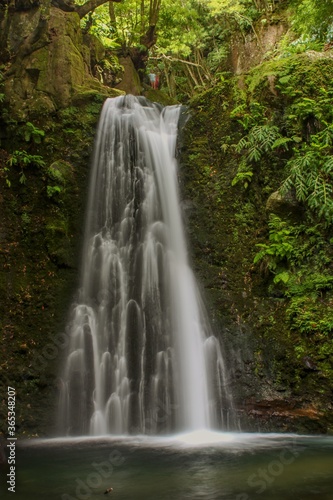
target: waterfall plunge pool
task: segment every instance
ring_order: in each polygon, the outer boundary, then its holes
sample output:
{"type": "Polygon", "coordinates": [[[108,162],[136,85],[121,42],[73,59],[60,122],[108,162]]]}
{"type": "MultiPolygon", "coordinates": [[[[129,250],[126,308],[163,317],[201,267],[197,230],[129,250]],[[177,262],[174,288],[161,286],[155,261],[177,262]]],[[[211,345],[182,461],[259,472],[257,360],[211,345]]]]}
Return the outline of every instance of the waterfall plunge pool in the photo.
{"type": "Polygon", "coordinates": [[[126,436],[86,437],[23,441],[17,443],[16,500],[92,500],[100,498],[112,498],[116,500],[193,500],[197,499],[212,500],[313,500],[333,500],[333,437],[319,436],[300,436],[288,434],[217,433],[208,431],[175,435],[170,437],[126,436]],[[109,496],[101,496],[108,487],[114,488],[109,496]]]}

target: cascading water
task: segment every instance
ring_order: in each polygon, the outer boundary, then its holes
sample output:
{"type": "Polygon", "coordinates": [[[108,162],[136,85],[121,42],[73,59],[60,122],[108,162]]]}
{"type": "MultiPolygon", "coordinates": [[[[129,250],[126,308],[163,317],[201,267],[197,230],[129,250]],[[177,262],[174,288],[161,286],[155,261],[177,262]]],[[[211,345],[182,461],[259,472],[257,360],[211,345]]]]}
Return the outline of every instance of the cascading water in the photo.
{"type": "Polygon", "coordinates": [[[189,266],[179,203],[175,154],[180,107],[174,106],[163,108],[142,98],[123,96],[107,100],[103,108],[97,134],[90,186],[81,282],[78,303],[73,305],[72,316],[68,328],[70,335],[70,348],[63,375],[60,407],[63,433],[85,435],[165,432],[223,427],[226,411],[232,408],[231,396],[226,389],[223,361],[218,341],[211,333],[193,274],[189,266]]]}

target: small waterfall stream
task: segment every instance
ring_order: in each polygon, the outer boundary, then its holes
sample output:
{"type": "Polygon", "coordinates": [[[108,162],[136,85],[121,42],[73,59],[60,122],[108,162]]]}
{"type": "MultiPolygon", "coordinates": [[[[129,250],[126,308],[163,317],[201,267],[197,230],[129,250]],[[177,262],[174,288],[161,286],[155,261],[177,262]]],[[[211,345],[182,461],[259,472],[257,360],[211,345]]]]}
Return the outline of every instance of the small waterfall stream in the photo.
{"type": "Polygon", "coordinates": [[[62,378],[60,410],[62,433],[71,435],[140,433],[153,434],[178,430],[191,430],[226,427],[226,414],[232,411],[232,399],[227,387],[222,355],[218,340],[212,335],[195,279],[189,266],[179,201],[175,153],[180,106],[163,108],[142,98],[122,96],[105,101],[98,128],[91,177],[80,288],[77,303],[73,305],[69,324],[70,346],[62,378]]]}

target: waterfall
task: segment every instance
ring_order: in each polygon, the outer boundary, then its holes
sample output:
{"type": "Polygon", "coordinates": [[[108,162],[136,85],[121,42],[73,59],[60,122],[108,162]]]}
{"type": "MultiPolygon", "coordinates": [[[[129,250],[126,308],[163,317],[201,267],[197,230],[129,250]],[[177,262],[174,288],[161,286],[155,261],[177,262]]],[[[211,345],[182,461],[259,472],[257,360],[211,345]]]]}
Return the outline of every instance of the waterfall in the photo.
{"type": "Polygon", "coordinates": [[[178,430],[193,430],[225,426],[226,415],[232,407],[232,400],[226,382],[222,354],[218,340],[212,335],[195,279],[189,265],[179,200],[175,154],[180,106],[161,107],[142,98],[122,96],[105,101],[98,127],[90,183],[80,288],[77,303],[73,304],[69,325],[70,347],[63,372],[60,405],[62,432],[69,435],[142,433],[153,434],[178,430]]]}

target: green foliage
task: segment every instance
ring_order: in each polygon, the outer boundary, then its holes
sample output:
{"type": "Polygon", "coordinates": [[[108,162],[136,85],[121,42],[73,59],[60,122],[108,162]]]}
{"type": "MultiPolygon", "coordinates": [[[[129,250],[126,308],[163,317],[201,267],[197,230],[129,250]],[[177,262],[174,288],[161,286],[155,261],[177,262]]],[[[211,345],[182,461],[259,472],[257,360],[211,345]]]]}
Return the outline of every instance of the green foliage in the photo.
{"type": "Polygon", "coordinates": [[[262,180],[260,176],[268,166],[277,165],[280,175],[285,177],[280,189],[282,197],[293,194],[306,210],[303,214],[304,222],[296,224],[275,216],[270,216],[268,238],[257,246],[258,251],[254,259],[255,266],[261,271],[269,283],[267,292],[286,304],[286,319],[288,328],[295,333],[295,353],[298,358],[310,354],[323,372],[328,375],[333,371],[328,358],[333,355],[331,338],[333,330],[333,276],[331,271],[332,249],[330,242],[333,218],[332,168],[333,164],[333,136],[332,64],[328,59],[314,61],[305,55],[270,61],[252,71],[247,80],[248,92],[239,99],[231,117],[238,122],[246,133],[236,145],[235,150],[240,155],[238,171],[233,183],[242,178],[245,172],[251,172],[262,190],[262,180]],[[311,344],[306,341],[307,337],[311,338],[311,344]]]}
{"type": "MultiPolygon", "coordinates": [[[[303,334],[314,335],[322,337],[325,337],[332,334],[333,328],[333,310],[332,306],[333,302],[331,298],[328,303],[326,301],[322,304],[312,293],[311,296],[304,295],[292,297],[287,312],[287,318],[291,325],[292,329],[300,332],[303,334]]],[[[321,346],[327,349],[327,345],[321,346]]],[[[329,289],[332,290],[332,283],[329,289]]],[[[311,280],[315,277],[311,276],[311,280]]],[[[324,353],[320,353],[321,356],[324,353]]],[[[325,353],[326,355],[330,353],[325,353]]]]}
{"type": "Polygon", "coordinates": [[[332,187],[333,175],[333,156],[324,156],[305,145],[302,151],[298,152],[288,163],[290,174],[281,186],[280,191],[282,195],[294,189],[296,194],[296,198],[300,201],[306,202],[311,209],[327,222],[325,224],[332,224],[333,218],[333,191],[332,187]]]}
{"type": "MultiPolygon", "coordinates": [[[[232,186],[242,182],[245,189],[246,189],[253,176],[253,164],[259,162],[263,157],[268,155],[277,147],[285,146],[288,141],[282,137],[277,126],[265,124],[266,125],[255,125],[251,127],[247,135],[243,136],[235,147],[236,152],[242,155],[239,164],[238,170],[232,181],[232,186]]],[[[249,129],[249,123],[246,119],[245,125],[243,121],[243,126],[249,129]]]]}
{"type": "Polygon", "coordinates": [[[252,21],[258,19],[259,15],[265,13],[271,12],[275,9],[275,4],[274,0],[206,0],[207,7],[208,7],[213,15],[231,16],[236,20],[241,27],[247,26],[252,26],[252,21]]]}
{"type": "Polygon", "coordinates": [[[276,282],[282,281],[287,282],[288,280],[285,274],[280,274],[286,270],[282,268],[287,264],[289,266],[299,259],[299,255],[295,245],[295,229],[277,216],[272,214],[268,224],[269,228],[269,244],[263,244],[263,243],[255,245],[261,249],[256,255],[254,259],[255,264],[264,260],[266,265],[269,270],[278,276],[276,282]]]}
{"type": "Polygon", "coordinates": [[[333,191],[332,187],[333,175],[333,106],[332,89],[321,88],[317,99],[304,97],[296,99],[290,107],[286,119],[286,123],[295,130],[299,131],[306,124],[307,136],[303,141],[297,138],[296,144],[293,150],[293,155],[287,163],[288,176],[283,183],[280,189],[282,195],[293,189],[299,201],[307,204],[311,210],[324,220],[329,226],[333,222],[333,191]]]}
{"type": "MultiPolygon", "coordinates": [[[[101,5],[82,20],[83,28],[99,38],[105,47],[131,54],[149,54],[147,70],[159,74],[162,88],[173,98],[185,100],[219,81],[225,69],[225,63],[229,53],[229,43],[231,34],[240,30],[245,34],[250,30],[254,31],[254,21],[264,12],[273,12],[276,2],[268,0],[164,0],[160,3],[149,0],[125,0],[127,1],[101,5]],[[154,27],[157,39],[152,39],[150,44],[146,44],[146,36],[150,28],[154,27]]],[[[84,0],[77,0],[81,5],[84,0]]]]}
{"type": "Polygon", "coordinates": [[[267,110],[265,106],[260,103],[256,101],[252,101],[248,104],[247,102],[243,100],[240,105],[239,103],[231,112],[229,117],[234,118],[241,124],[245,132],[249,130],[254,126],[263,125],[267,120],[265,114],[267,110]]]}
{"type": "Polygon", "coordinates": [[[24,150],[15,150],[10,156],[7,162],[7,167],[5,168],[6,172],[6,183],[9,188],[11,183],[8,177],[9,167],[17,166],[20,168],[19,177],[19,181],[21,184],[25,184],[27,179],[24,171],[25,167],[32,165],[39,167],[44,167],[45,163],[41,155],[32,155],[28,153],[24,150]]]}
{"type": "Polygon", "coordinates": [[[280,57],[289,57],[296,54],[301,54],[305,52],[310,50],[321,51],[323,44],[319,41],[310,36],[302,35],[295,39],[295,34],[289,31],[281,38],[278,51],[280,57]]]}
{"type": "Polygon", "coordinates": [[[63,191],[63,187],[57,185],[51,186],[52,185],[47,185],[47,196],[50,198],[54,197],[54,196],[59,194],[63,191]]]}
{"type": "Polygon", "coordinates": [[[285,60],[271,61],[251,73],[248,79],[249,90],[253,93],[263,91],[263,82],[274,87],[274,92],[279,91],[280,95],[285,96],[283,112],[274,112],[253,98],[248,102],[242,97],[230,115],[237,120],[246,132],[234,149],[240,154],[238,171],[232,184],[242,180],[244,172],[256,172],[254,165],[269,161],[285,167],[285,178],[280,187],[282,197],[294,192],[297,200],[308,207],[321,220],[327,225],[331,225],[333,221],[333,190],[332,186],[333,174],[333,89],[331,82],[331,64],[326,61],[311,62],[306,56],[285,60]]]}
{"type": "Polygon", "coordinates": [[[153,51],[152,55],[159,57],[163,54],[168,54],[180,58],[186,58],[190,56],[194,53],[194,47],[200,49],[204,46],[203,41],[206,35],[204,27],[199,16],[199,13],[194,1],[165,0],[162,3],[159,20],[158,38],[156,46],[153,51]]]}
{"type": "Polygon", "coordinates": [[[36,144],[41,144],[42,140],[42,139],[45,135],[45,132],[32,124],[31,122],[27,122],[24,127],[23,127],[21,132],[23,136],[25,141],[28,142],[32,141],[36,144]]]}
{"type": "Polygon", "coordinates": [[[305,295],[314,299],[323,295],[323,293],[333,289],[333,276],[322,272],[313,272],[305,275],[302,271],[298,271],[288,287],[287,296],[293,297],[301,297],[305,295]]]}
{"type": "MultiPolygon", "coordinates": [[[[142,44],[142,36],[147,32],[151,19],[153,7],[153,3],[148,0],[128,0],[125,2],[113,3],[113,11],[114,19],[110,22],[109,6],[106,4],[101,6],[94,11],[90,17],[83,20],[84,29],[89,26],[90,32],[99,37],[102,42],[106,47],[114,49],[121,47],[147,49],[142,44]]],[[[189,46],[196,38],[195,32],[197,26],[194,19],[198,16],[196,9],[193,9],[194,2],[190,0],[164,0],[161,4],[160,11],[158,17],[158,35],[160,51],[164,52],[165,43],[167,44],[169,53],[185,53],[189,54],[189,46]],[[193,25],[189,24],[193,21],[193,25]]]]}
{"type": "Polygon", "coordinates": [[[24,150],[16,150],[11,154],[9,159],[8,162],[9,166],[18,165],[24,167],[32,164],[41,167],[45,166],[45,163],[41,155],[32,155],[28,153],[24,150]]]}
{"type": "Polygon", "coordinates": [[[252,179],[253,173],[252,171],[241,171],[239,170],[236,175],[233,179],[231,185],[234,186],[238,184],[238,183],[242,183],[244,188],[247,189],[252,179]]]}
{"type": "Polygon", "coordinates": [[[30,224],[31,220],[31,219],[30,215],[26,212],[24,212],[21,214],[21,218],[23,225],[25,225],[26,226],[30,224]]]}
{"type": "Polygon", "coordinates": [[[47,196],[50,198],[57,198],[59,194],[63,193],[65,187],[66,181],[62,171],[58,168],[55,168],[51,166],[47,170],[48,182],[52,182],[52,184],[48,184],[46,187],[47,191],[47,196]]]}
{"type": "Polygon", "coordinates": [[[258,162],[262,157],[264,153],[270,153],[276,145],[277,141],[282,139],[281,138],[278,127],[273,125],[254,125],[247,135],[240,140],[236,147],[236,151],[239,153],[246,149],[246,162],[258,162]]]}
{"type": "MultiPolygon", "coordinates": [[[[228,14],[245,13],[245,7],[244,2],[231,0],[207,0],[207,6],[211,10],[213,14],[222,14],[220,13],[228,14]]],[[[249,4],[250,2],[246,2],[249,4]]]]}
{"type": "Polygon", "coordinates": [[[222,45],[223,46],[218,46],[214,48],[213,49],[207,56],[207,64],[210,70],[210,71],[215,72],[219,70],[219,69],[226,60],[228,56],[228,50],[226,46],[222,45]]]}
{"type": "MultiPolygon", "coordinates": [[[[256,245],[260,248],[254,259],[255,264],[265,264],[265,268],[273,274],[273,283],[270,289],[272,293],[276,289],[281,290],[288,301],[286,317],[291,329],[303,334],[316,335],[320,343],[321,356],[325,357],[331,353],[332,349],[330,349],[325,338],[333,332],[333,277],[328,267],[332,258],[332,250],[320,225],[299,225],[291,224],[275,216],[271,216],[269,223],[269,243],[256,245]]],[[[304,354],[304,347],[297,346],[298,355],[304,354]]]]}
{"type": "Polygon", "coordinates": [[[300,36],[304,38],[317,40],[321,42],[326,42],[332,39],[333,34],[332,30],[333,14],[333,5],[331,0],[295,0],[291,3],[294,5],[293,16],[293,28],[300,36]]]}

